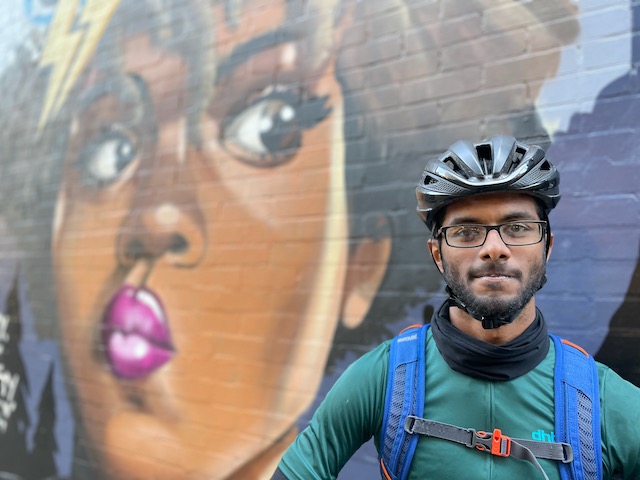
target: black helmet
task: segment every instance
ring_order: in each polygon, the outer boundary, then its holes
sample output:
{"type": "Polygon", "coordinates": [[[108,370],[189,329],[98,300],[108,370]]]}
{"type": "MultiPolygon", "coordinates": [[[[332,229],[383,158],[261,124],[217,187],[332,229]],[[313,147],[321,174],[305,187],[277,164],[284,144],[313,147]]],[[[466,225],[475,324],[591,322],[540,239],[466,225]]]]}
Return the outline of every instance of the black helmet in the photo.
{"type": "Polygon", "coordinates": [[[524,144],[509,136],[495,136],[476,145],[466,141],[459,141],[450,146],[448,150],[438,158],[431,160],[427,163],[416,191],[418,204],[417,212],[429,229],[433,230],[435,217],[438,211],[448,204],[458,199],[479,193],[511,191],[529,194],[541,200],[546,215],[556,206],[560,199],[559,186],[559,172],[547,159],[544,151],[538,146],[524,144]]]}

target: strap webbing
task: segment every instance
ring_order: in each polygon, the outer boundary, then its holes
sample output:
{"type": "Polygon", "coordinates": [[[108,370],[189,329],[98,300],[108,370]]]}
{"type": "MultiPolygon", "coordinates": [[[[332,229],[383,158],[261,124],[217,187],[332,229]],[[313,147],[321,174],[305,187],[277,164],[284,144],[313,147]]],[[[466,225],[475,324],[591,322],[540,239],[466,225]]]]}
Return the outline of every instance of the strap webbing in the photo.
{"type": "Polygon", "coordinates": [[[544,476],[545,480],[549,479],[536,458],[541,458],[559,461],[565,463],[571,462],[573,458],[571,444],[556,442],[543,442],[509,437],[504,435],[497,429],[490,433],[468,428],[464,428],[440,422],[412,416],[407,416],[404,427],[409,434],[418,434],[451,441],[462,444],[469,448],[475,448],[499,456],[505,457],[509,456],[531,462],[544,476]]]}
{"type": "Polygon", "coordinates": [[[573,479],[602,480],[602,452],[600,426],[600,408],[598,371],[595,361],[585,350],[555,335],[550,335],[554,342],[556,359],[554,391],[555,403],[555,424],[556,438],[571,443],[574,447],[574,462],[560,466],[560,475],[563,480],[573,479]]]}
{"type": "Polygon", "coordinates": [[[381,471],[382,475],[393,480],[406,480],[411,465],[411,461],[418,442],[418,436],[407,435],[404,429],[403,422],[407,415],[422,416],[424,410],[425,348],[425,337],[429,325],[411,327],[406,329],[390,344],[389,371],[382,429],[383,434],[380,451],[381,471]]]}

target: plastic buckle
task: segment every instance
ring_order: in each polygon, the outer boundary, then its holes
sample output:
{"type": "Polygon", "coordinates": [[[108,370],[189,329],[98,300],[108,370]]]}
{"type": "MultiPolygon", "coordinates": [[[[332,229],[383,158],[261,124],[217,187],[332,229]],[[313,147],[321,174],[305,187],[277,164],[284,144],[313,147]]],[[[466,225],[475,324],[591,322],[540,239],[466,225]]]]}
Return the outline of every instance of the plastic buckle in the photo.
{"type": "Polygon", "coordinates": [[[404,429],[407,433],[412,434],[414,433],[414,428],[416,421],[417,417],[410,415],[409,415],[405,418],[404,429]]]}
{"type": "Polygon", "coordinates": [[[492,443],[491,442],[492,436],[486,432],[482,431],[477,431],[471,430],[474,436],[472,442],[470,446],[474,447],[480,451],[490,452],[492,447],[492,443]]]}
{"type": "Polygon", "coordinates": [[[480,450],[481,450],[485,449],[481,446],[483,445],[478,446],[478,439],[482,438],[478,435],[478,433],[475,429],[469,428],[471,429],[466,429],[465,431],[470,434],[469,441],[464,443],[466,447],[471,448],[476,448],[480,450]]]}
{"type": "Polygon", "coordinates": [[[475,446],[478,450],[487,452],[497,456],[506,457],[510,456],[511,444],[511,438],[505,435],[502,435],[501,429],[494,429],[492,434],[482,431],[478,431],[476,434],[477,437],[475,446]]]}
{"type": "Polygon", "coordinates": [[[571,445],[566,443],[561,443],[563,449],[564,459],[561,461],[564,463],[569,463],[573,462],[573,450],[571,445]]]}
{"type": "Polygon", "coordinates": [[[491,450],[491,454],[503,457],[507,457],[510,456],[511,444],[511,438],[505,435],[502,435],[501,429],[494,429],[491,439],[492,441],[491,450]]]}

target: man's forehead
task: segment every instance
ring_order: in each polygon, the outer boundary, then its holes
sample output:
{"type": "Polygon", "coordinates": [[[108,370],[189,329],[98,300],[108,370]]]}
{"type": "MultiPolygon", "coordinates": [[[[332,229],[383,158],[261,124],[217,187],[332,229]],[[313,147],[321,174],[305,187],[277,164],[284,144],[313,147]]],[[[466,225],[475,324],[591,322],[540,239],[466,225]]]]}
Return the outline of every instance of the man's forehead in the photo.
{"type": "Polygon", "coordinates": [[[458,223],[462,221],[474,221],[483,217],[489,217],[501,219],[513,219],[529,217],[534,218],[538,218],[539,207],[537,201],[533,196],[522,193],[510,192],[494,192],[474,195],[457,200],[448,205],[445,210],[443,219],[445,224],[458,223]]]}

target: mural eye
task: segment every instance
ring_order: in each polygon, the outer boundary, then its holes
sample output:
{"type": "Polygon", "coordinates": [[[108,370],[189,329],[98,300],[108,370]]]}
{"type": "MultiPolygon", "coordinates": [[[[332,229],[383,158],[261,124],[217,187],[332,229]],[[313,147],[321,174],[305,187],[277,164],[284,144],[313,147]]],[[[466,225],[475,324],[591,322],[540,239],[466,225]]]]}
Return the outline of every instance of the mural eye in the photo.
{"type": "Polygon", "coordinates": [[[138,154],[136,145],[132,137],[122,130],[109,130],[96,136],[82,152],[78,161],[87,182],[91,185],[100,187],[110,184],[119,178],[127,167],[135,160],[138,154]]]}
{"type": "Polygon", "coordinates": [[[233,116],[225,119],[221,133],[221,142],[230,153],[243,162],[259,167],[272,167],[285,163],[294,157],[301,145],[302,135],[304,131],[313,127],[326,118],[331,109],[325,106],[328,97],[307,97],[300,92],[278,89],[262,96],[233,116]]]}

